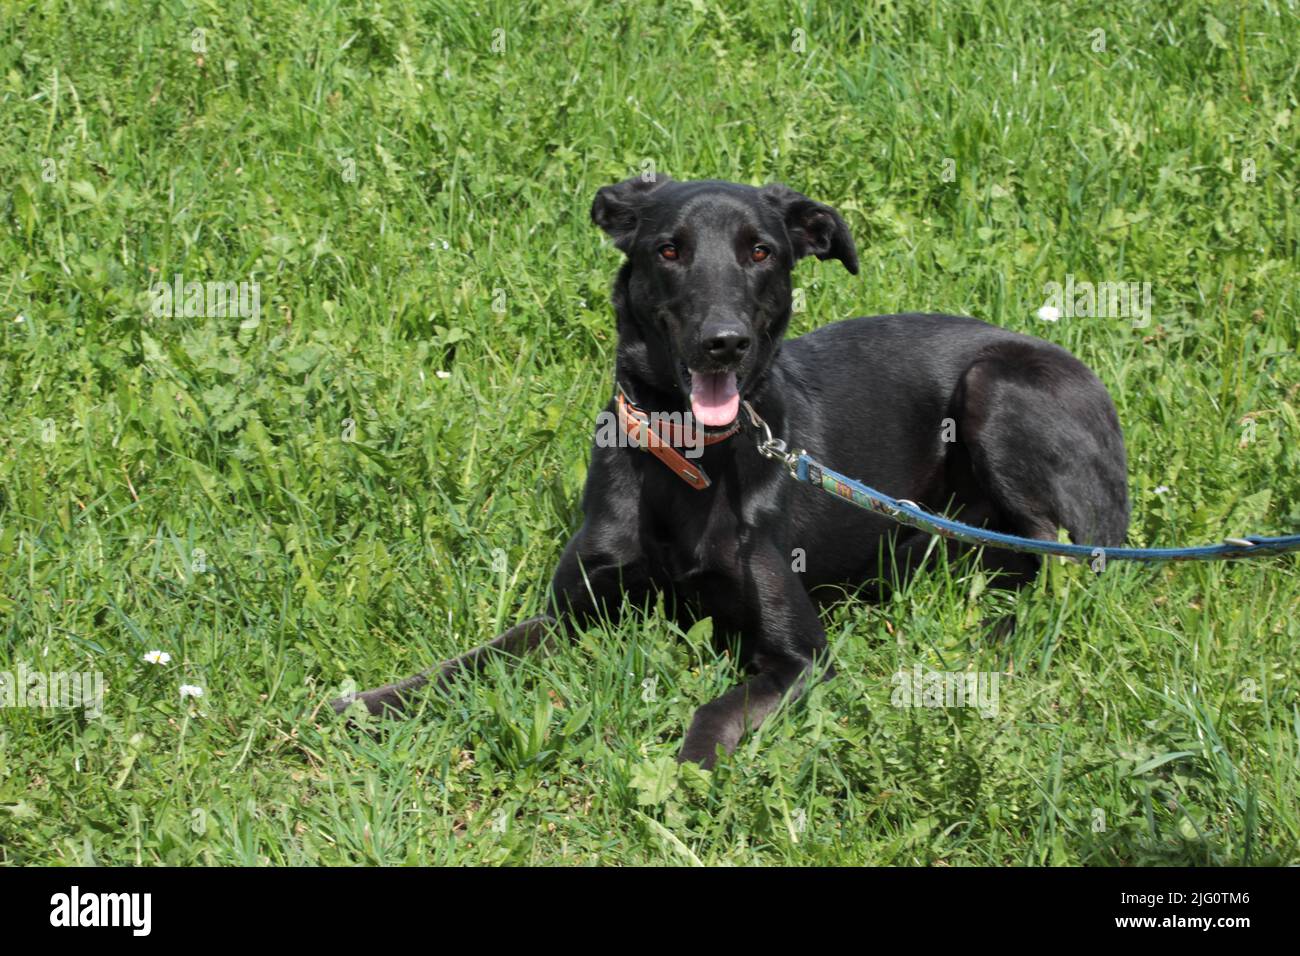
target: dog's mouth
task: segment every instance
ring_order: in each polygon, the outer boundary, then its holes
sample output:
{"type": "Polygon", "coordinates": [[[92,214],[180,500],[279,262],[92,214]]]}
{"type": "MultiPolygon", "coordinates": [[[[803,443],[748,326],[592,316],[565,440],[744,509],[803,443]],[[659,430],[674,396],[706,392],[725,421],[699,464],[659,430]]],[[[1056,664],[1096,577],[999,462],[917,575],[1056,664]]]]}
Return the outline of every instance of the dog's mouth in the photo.
{"type": "Polygon", "coordinates": [[[728,426],[736,419],[740,405],[740,380],[734,371],[704,372],[688,369],[690,402],[693,415],[703,426],[716,428],[728,426]]]}

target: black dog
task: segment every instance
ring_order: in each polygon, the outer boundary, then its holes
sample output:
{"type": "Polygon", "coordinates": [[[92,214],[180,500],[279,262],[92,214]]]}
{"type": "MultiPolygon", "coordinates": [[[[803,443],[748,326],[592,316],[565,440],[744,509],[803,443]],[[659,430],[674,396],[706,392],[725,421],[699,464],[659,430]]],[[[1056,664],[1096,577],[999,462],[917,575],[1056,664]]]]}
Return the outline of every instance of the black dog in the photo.
{"type": "MultiPolygon", "coordinates": [[[[728,753],[786,697],[800,694],[827,641],[818,614],[819,593],[836,598],[837,588],[895,579],[918,564],[931,538],[793,482],[779,463],[760,456],[742,399],[794,448],[805,448],[829,465],[888,493],[996,530],[1054,540],[1063,526],[1075,542],[1121,545],[1128,523],[1125,449],[1116,411],[1103,385],[1087,367],[1056,345],[960,316],[907,314],[841,321],[783,344],[792,308],[791,270],[804,256],[839,260],[852,273],[859,271],[854,243],[839,213],[780,184],[759,188],[715,181],[677,182],[632,180],[598,190],[590,215],[627,257],[612,287],[618,332],[615,397],[606,409],[650,453],[613,441],[596,442],[583,496],[584,524],[564,549],[551,588],[548,615],[521,623],[483,647],[404,681],[358,695],[372,712],[402,707],[410,690],[478,669],[490,652],[517,655],[536,647],[552,632],[569,633],[599,616],[617,617],[624,595],[638,605],[662,591],[682,615],[711,615],[716,633],[736,635],[749,680],[696,711],[679,757],[711,767],[720,747],[728,753]],[[653,430],[641,420],[650,413],[688,413],[682,428],[653,430]],[[691,424],[704,425],[704,445],[681,454],[662,446],[684,440],[691,424]]],[[[1005,587],[1026,584],[1038,570],[1038,557],[988,549],[981,558],[1005,587]]],[[[340,712],[354,698],[334,701],[340,712]]]]}

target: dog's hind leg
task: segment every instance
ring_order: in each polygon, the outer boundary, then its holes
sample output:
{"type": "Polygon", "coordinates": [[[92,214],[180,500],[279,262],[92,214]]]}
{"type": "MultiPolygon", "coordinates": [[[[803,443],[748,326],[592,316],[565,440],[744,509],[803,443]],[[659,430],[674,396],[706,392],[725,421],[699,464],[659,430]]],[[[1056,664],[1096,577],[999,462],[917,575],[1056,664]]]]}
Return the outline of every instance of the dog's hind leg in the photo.
{"type": "MultiPolygon", "coordinates": [[[[1115,409],[1103,385],[1090,370],[1064,351],[1041,343],[1001,344],[975,362],[965,371],[953,401],[959,441],[950,464],[952,478],[971,506],[962,519],[1024,537],[1056,541],[1059,527],[1067,529],[1074,543],[1113,546],[1123,543],[1129,516],[1124,442],[1115,409]]],[[[1015,590],[1033,582],[1043,564],[1040,556],[987,546],[982,553],[981,566],[993,574],[992,586],[1015,590]]],[[[1007,637],[1014,628],[1014,616],[986,622],[992,640],[1007,637]]]]}
{"type": "MultiPolygon", "coordinates": [[[[1129,516],[1125,449],[1117,415],[1104,386],[1088,368],[1064,351],[1043,343],[1002,344],[972,364],[964,374],[955,400],[958,407],[958,439],[968,457],[975,486],[995,506],[991,527],[1023,536],[1055,540],[1058,528],[1067,528],[1074,543],[1116,547],[1124,542],[1129,516]]],[[[1039,562],[1016,562],[1013,555],[1005,555],[1002,563],[1031,577],[1039,562]]]]}

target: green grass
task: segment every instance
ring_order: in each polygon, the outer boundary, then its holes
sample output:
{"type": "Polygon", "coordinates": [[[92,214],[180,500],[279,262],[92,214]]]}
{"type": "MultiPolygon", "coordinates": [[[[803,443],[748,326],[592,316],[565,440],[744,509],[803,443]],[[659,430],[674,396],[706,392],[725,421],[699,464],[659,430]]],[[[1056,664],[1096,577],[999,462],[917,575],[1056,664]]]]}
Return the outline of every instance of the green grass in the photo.
{"type": "Polygon", "coordinates": [[[827,619],[840,676],[781,713],[712,773],[676,772],[671,761],[692,710],[736,680],[705,637],[640,614],[513,672],[424,703],[421,718],[370,734],[347,728],[321,705],[349,679],[368,687],[479,643],[539,608],[551,568],[575,523],[594,416],[608,396],[614,335],[606,291],[619,257],[587,219],[594,190],[652,164],[675,177],[784,182],[843,211],[858,238],[862,275],[807,260],[796,275],[808,298],[796,332],[856,314],[911,310],[960,311],[1062,343],[1095,369],[1114,395],[1129,444],[1134,543],[1185,544],[1300,527],[1300,276],[1297,169],[1300,20],[1295,3],[827,3],[665,4],[377,2],[15,2],[0,14],[0,666],[102,672],[109,687],[101,720],[70,710],[0,709],[0,860],[6,863],[1123,864],[1300,863],[1300,565],[1293,557],[1229,565],[1110,568],[1101,578],[1061,564],[1015,598],[988,589],[967,563],[940,567],[878,606],[847,602],[827,619]],[[1000,713],[891,707],[891,673],[915,665],[1001,672],[1000,713]],[[1151,281],[1155,315],[1149,328],[1110,318],[1036,320],[1046,281],[1151,281]],[[149,286],[180,271],[187,279],[261,282],[261,321],[151,316],[149,286]],[[1001,608],[1017,615],[1016,635],[991,644],[979,621],[1001,608]],[[180,683],[204,687],[198,707],[181,704],[180,683]],[[142,663],[153,648],[173,655],[166,668],[142,663]]]}

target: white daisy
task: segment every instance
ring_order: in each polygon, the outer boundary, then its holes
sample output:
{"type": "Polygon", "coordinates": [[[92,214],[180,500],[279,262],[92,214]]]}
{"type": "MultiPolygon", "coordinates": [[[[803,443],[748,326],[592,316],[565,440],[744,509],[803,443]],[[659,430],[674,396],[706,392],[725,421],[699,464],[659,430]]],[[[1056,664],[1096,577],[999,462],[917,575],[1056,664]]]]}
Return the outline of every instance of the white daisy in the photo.
{"type": "Polygon", "coordinates": [[[165,665],[171,662],[171,655],[164,651],[158,650],[154,650],[147,653],[143,656],[143,660],[147,663],[158,665],[165,665]]]}
{"type": "Polygon", "coordinates": [[[1053,306],[1045,305],[1037,310],[1036,314],[1039,319],[1046,322],[1055,322],[1059,320],[1060,316],[1060,310],[1053,306]]]}
{"type": "Polygon", "coordinates": [[[204,695],[204,691],[200,686],[186,684],[180,686],[179,691],[182,699],[189,697],[197,699],[204,695]]]}

